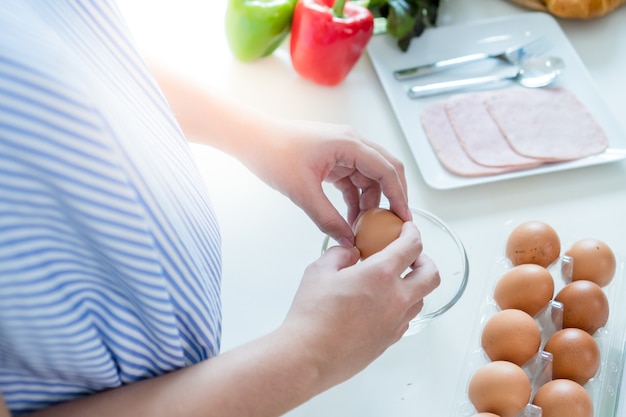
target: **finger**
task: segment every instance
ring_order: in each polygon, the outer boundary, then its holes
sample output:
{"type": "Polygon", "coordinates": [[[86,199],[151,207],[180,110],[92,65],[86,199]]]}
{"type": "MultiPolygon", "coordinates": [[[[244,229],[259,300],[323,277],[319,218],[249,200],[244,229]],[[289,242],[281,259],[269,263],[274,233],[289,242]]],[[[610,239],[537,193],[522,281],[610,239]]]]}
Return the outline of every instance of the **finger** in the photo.
{"type": "Polygon", "coordinates": [[[358,170],[368,177],[380,183],[382,193],[386,196],[390,203],[390,209],[396,213],[401,218],[406,221],[412,220],[412,214],[408,206],[408,192],[404,166],[401,161],[396,158],[383,148],[376,144],[368,141],[364,141],[373,151],[377,155],[371,156],[379,160],[378,164],[368,163],[368,159],[362,160],[357,160],[355,165],[358,170]],[[376,170],[368,168],[371,167],[380,167],[376,170]]]}
{"type": "Polygon", "coordinates": [[[361,212],[375,207],[379,207],[381,198],[381,190],[379,184],[357,171],[352,170],[348,175],[335,181],[334,186],[341,191],[348,210],[347,217],[348,224],[353,225],[361,212]]]}
{"type": "MultiPolygon", "coordinates": [[[[360,195],[360,211],[378,206],[380,202],[380,193],[385,194],[390,203],[390,208],[402,219],[409,222],[412,218],[412,214],[408,206],[406,181],[403,164],[381,147],[370,142],[360,140],[353,145],[357,147],[356,152],[345,152],[351,157],[338,159],[326,179],[328,181],[337,183],[342,176],[350,176],[351,180],[356,187],[362,191],[360,195]]],[[[351,224],[359,213],[351,211],[355,207],[350,205],[348,218],[351,224]]]]}
{"type": "Polygon", "coordinates": [[[425,254],[421,254],[418,259],[414,264],[413,269],[405,275],[403,282],[410,286],[413,294],[416,300],[422,299],[436,289],[440,284],[441,279],[438,268],[432,260],[425,254]]]}
{"type": "Polygon", "coordinates": [[[408,189],[406,179],[404,167],[403,163],[389,152],[383,147],[373,142],[366,140],[364,140],[365,143],[376,150],[386,158],[394,167],[398,173],[403,188],[406,194],[408,189]]]}
{"type": "Polygon", "coordinates": [[[366,177],[380,185],[382,191],[390,202],[390,208],[401,218],[406,221],[412,220],[412,216],[408,206],[404,168],[401,162],[376,145],[361,140],[351,143],[352,149],[347,149],[338,155],[334,165],[346,168],[351,167],[366,177]]]}
{"type": "Polygon", "coordinates": [[[418,314],[422,311],[424,304],[424,298],[436,289],[440,282],[440,278],[438,270],[433,262],[426,255],[422,254],[416,264],[420,265],[418,268],[413,270],[401,280],[402,285],[410,287],[407,291],[405,287],[404,293],[410,294],[410,298],[413,302],[407,310],[404,318],[409,325],[412,320],[416,318],[418,314]]]}
{"type": "Polygon", "coordinates": [[[390,279],[395,279],[401,277],[404,272],[416,262],[422,251],[422,243],[420,234],[416,226],[410,222],[405,222],[402,227],[399,237],[393,241],[385,248],[379,252],[372,255],[365,259],[362,263],[367,267],[377,267],[376,264],[387,272],[385,275],[390,279]]]}
{"type": "Polygon", "coordinates": [[[350,247],[354,246],[354,235],[351,227],[328,199],[319,185],[320,184],[316,184],[314,189],[310,192],[306,194],[306,201],[302,201],[298,204],[304,208],[309,216],[323,233],[327,234],[342,246],[350,247]]]}
{"type": "Polygon", "coordinates": [[[379,183],[367,177],[358,171],[356,171],[350,175],[350,181],[356,188],[360,190],[359,201],[359,208],[360,212],[365,211],[372,208],[379,207],[381,198],[381,188],[379,183]]]}
{"type": "Polygon", "coordinates": [[[347,221],[350,226],[353,226],[360,211],[360,191],[352,182],[347,175],[334,183],[335,187],[342,192],[343,198],[347,208],[347,221]]]}
{"type": "Polygon", "coordinates": [[[329,269],[335,272],[354,265],[359,259],[360,255],[358,250],[354,247],[332,246],[315,262],[317,266],[323,269],[329,269]]]}

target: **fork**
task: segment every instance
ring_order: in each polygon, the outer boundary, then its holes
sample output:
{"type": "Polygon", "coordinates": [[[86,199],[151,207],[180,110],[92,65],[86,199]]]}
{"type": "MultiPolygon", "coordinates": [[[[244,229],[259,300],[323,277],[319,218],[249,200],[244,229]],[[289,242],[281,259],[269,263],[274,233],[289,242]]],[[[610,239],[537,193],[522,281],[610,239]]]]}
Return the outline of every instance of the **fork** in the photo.
{"type": "Polygon", "coordinates": [[[441,60],[433,63],[412,67],[394,71],[394,77],[399,81],[415,78],[424,75],[433,73],[444,69],[463,64],[488,59],[498,59],[513,64],[518,65],[525,59],[542,53],[550,48],[552,44],[543,36],[524,44],[508,48],[501,52],[495,53],[476,53],[448,59],[441,60]]]}

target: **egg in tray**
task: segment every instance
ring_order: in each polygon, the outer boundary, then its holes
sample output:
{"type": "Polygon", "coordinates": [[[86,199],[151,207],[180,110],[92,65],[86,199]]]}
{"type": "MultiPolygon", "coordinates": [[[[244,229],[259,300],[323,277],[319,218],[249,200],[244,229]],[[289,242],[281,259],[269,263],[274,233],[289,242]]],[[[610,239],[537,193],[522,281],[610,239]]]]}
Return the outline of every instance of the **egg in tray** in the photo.
{"type": "Polygon", "coordinates": [[[459,389],[456,415],[463,417],[606,417],[615,416],[623,367],[626,315],[616,310],[623,304],[617,294],[624,294],[622,274],[623,262],[605,242],[591,238],[577,239],[563,248],[558,232],[542,221],[526,221],[516,226],[508,235],[503,257],[497,260],[477,322],[473,348],[468,354],[466,374],[459,389]]]}

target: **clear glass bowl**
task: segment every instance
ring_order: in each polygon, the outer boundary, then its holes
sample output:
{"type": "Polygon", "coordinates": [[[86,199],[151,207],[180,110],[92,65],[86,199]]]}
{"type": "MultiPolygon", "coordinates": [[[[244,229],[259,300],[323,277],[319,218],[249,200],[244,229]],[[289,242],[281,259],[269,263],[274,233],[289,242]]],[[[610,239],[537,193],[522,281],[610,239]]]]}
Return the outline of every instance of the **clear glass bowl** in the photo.
{"type": "MultiPolygon", "coordinates": [[[[411,322],[405,336],[413,335],[417,333],[456,304],[463,294],[467,285],[469,273],[469,264],[466,251],[462,242],[455,232],[438,217],[424,210],[411,208],[413,215],[413,221],[420,231],[424,247],[423,251],[434,261],[440,271],[441,283],[435,290],[424,298],[424,306],[422,310],[411,322]]],[[[327,235],[323,240],[322,253],[330,246],[330,239],[327,235]]]]}

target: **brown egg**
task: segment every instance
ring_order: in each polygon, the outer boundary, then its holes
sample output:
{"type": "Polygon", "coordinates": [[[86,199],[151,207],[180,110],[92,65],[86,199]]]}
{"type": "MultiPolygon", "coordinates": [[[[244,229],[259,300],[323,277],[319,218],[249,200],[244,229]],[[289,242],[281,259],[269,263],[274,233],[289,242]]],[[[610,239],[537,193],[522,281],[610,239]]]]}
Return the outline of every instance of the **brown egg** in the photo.
{"type": "Polygon", "coordinates": [[[556,379],[545,384],[538,389],[533,400],[534,404],[542,409],[542,417],[593,417],[594,410],[592,400],[587,391],[579,384],[573,381],[566,379],[556,379]]]}
{"type": "Polygon", "coordinates": [[[552,379],[569,379],[583,385],[596,374],[600,365],[600,352],[597,344],[593,337],[583,330],[575,328],[567,328],[558,331],[549,338],[544,347],[545,351],[553,354],[553,361],[552,366],[553,374],[552,379]]]}
{"type": "Polygon", "coordinates": [[[545,223],[540,221],[527,221],[517,226],[510,234],[506,246],[506,256],[511,261],[514,266],[524,264],[532,263],[547,267],[553,263],[560,255],[560,240],[556,232],[552,227],[545,223]]]}
{"type": "Polygon", "coordinates": [[[565,253],[565,255],[571,257],[573,261],[572,280],[588,280],[594,282],[602,287],[608,285],[612,280],[615,274],[616,268],[616,259],[614,254],[610,247],[605,243],[596,239],[583,239],[574,243],[565,253]]]}
{"type": "Polygon", "coordinates": [[[600,286],[593,282],[585,280],[579,280],[571,283],[562,288],[556,296],[555,300],[563,304],[563,328],[573,327],[581,329],[592,335],[607,323],[609,314],[609,305],[608,300],[604,292],[600,286]]]}
{"type": "Polygon", "coordinates": [[[545,268],[539,265],[533,264],[521,264],[507,271],[498,281],[494,290],[494,300],[501,309],[519,309],[524,311],[534,317],[541,309],[545,307],[552,298],[554,294],[554,281],[549,271],[545,268]]]}
{"type": "Polygon", "coordinates": [[[493,361],[501,360],[509,361],[521,366],[529,360],[532,356],[538,352],[541,341],[541,333],[538,325],[530,315],[523,311],[515,309],[507,309],[494,314],[486,323],[483,329],[481,340],[481,344],[488,357],[493,361]]]}
{"type": "Polygon", "coordinates": [[[527,375],[519,366],[507,361],[494,361],[486,364],[477,370],[470,380],[468,388],[468,396],[478,413],[490,412],[502,417],[513,417],[526,406],[530,399],[531,391],[531,384],[527,375]]]}
{"type": "Polygon", "coordinates": [[[354,227],[355,235],[355,246],[359,249],[362,260],[381,250],[394,240],[399,237],[403,224],[403,220],[389,210],[381,208],[375,208],[366,211],[359,217],[354,227]]]}

